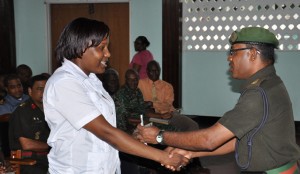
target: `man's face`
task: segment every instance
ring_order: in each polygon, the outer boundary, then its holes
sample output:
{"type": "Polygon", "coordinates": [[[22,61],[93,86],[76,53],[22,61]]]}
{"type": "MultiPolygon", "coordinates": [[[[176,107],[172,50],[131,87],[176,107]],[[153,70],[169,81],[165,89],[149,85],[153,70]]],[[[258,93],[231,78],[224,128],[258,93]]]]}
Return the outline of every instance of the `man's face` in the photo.
{"type": "Polygon", "coordinates": [[[29,95],[32,99],[37,105],[41,105],[43,100],[43,94],[46,83],[46,80],[40,80],[42,81],[37,81],[33,84],[32,88],[29,88],[28,93],[29,91],[29,95]]]}
{"type": "Polygon", "coordinates": [[[116,93],[119,88],[119,79],[117,75],[115,74],[111,74],[108,76],[107,85],[107,89],[110,94],[112,94],[116,93]]]}
{"type": "Polygon", "coordinates": [[[153,81],[157,81],[159,79],[160,73],[160,69],[158,65],[156,64],[151,64],[147,70],[147,74],[150,80],[151,79],[153,81]]]}
{"type": "Polygon", "coordinates": [[[250,52],[252,48],[248,48],[247,49],[246,44],[234,44],[233,46],[232,44],[231,50],[228,56],[229,65],[230,67],[229,71],[232,73],[232,77],[236,79],[246,79],[250,77],[252,72],[251,69],[253,65],[252,64],[251,58],[251,54],[250,52]]]}
{"type": "Polygon", "coordinates": [[[7,89],[7,93],[13,97],[17,99],[21,98],[23,94],[23,89],[20,79],[13,79],[9,81],[8,80],[8,85],[6,89],[7,89]]]}
{"type": "Polygon", "coordinates": [[[137,74],[131,73],[126,77],[126,83],[129,88],[133,90],[137,89],[138,85],[139,78],[138,78],[137,74]]]}
{"type": "Polygon", "coordinates": [[[32,72],[29,70],[22,69],[20,73],[18,75],[21,81],[24,82],[28,82],[32,75],[32,72]]]}

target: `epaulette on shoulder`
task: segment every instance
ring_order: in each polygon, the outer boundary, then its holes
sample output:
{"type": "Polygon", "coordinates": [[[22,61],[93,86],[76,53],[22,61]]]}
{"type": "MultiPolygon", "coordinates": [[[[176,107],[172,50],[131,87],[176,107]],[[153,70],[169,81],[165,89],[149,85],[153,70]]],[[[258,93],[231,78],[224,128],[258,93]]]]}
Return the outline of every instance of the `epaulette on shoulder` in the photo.
{"type": "Polygon", "coordinates": [[[25,102],[22,103],[18,106],[23,107],[24,107],[28,104],[25,102]]]}
{"type": "Polygon", "coordinates": [[[252,88],[259,87],[262,83],[263,82],[267,79],[265,78],[260,78],[258,79],[257,79],[251,82],[247,87],[248,88],[252,88]]]}

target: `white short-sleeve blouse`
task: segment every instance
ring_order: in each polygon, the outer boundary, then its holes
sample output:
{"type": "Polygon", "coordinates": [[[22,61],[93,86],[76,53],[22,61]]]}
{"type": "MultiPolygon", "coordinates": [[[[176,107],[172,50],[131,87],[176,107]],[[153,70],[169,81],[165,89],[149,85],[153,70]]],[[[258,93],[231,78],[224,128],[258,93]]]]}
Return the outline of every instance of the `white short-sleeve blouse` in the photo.
{"type": "Polygon", "coordinates": [[[48,155],[49,165],[49,172],[52,174],[85,174],[112,174],[120,172],[120,163],[118,155],[118,151],[104,141],[98,138],[93,134],[82,127],[97,117],[101,115],[113,126],[116,127],[116,116],[114,103],[112,99],[102,86],[102,82],[98,79],[96,75],[92,73],[88,76],[76,65],[65,58],[63,65],[57,69],[47,82],[43,98],[45,117],[48,124],[51,130],[50,135],[48,139],[48,143],[51,149],[48,155]]]}

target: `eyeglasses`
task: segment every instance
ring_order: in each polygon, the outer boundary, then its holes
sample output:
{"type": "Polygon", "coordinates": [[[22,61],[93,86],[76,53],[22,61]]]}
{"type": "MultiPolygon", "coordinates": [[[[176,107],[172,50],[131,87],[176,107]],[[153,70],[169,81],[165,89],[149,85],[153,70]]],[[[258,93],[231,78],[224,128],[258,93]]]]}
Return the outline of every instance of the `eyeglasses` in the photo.
{"type": "Polygon", "coordinates": [[[232,56],[238,51],[250,49],[252,49],[252,47],[248,47],[246,48],[232,49],[229,50],[229,52],[228,56],[232,56]]]}

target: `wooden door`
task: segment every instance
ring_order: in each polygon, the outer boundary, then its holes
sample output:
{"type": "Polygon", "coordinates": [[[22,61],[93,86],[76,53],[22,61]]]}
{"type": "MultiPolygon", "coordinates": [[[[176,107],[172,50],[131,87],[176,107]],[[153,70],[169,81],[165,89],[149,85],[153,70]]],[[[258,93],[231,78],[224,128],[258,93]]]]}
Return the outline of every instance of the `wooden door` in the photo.
{"type": "Polygon", "coordinates": [[[69,22],[78,17],[84,17],[101,21],[105,22],[109,26],[110,30],[110,42],[109,49],[111,53],[111,56],[109,60],[110,66],[118,71],[120,75],[120,84],[123,84],[125,82],[124,77],[125,71],[128,69],[129,61],[129,3],[97,3],[93,4],[51,4],[50,8],[51,14],[51,36],[52,58],[52,73],[59,66],[58,62],[55,57],[54,52],[59,36],[63,29],[69,22]]]}

